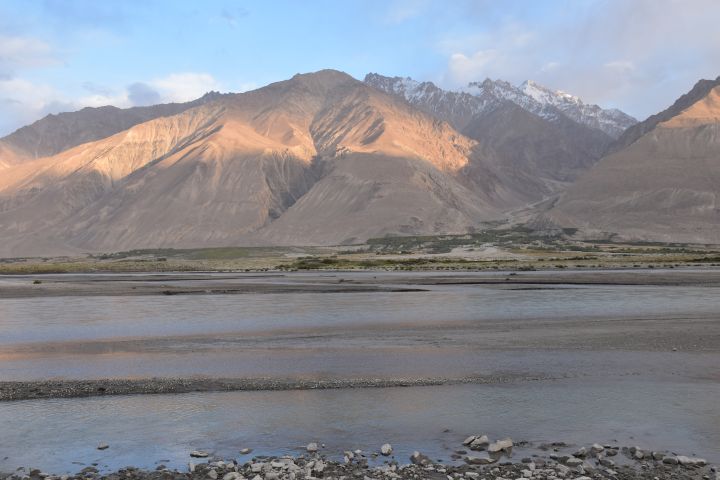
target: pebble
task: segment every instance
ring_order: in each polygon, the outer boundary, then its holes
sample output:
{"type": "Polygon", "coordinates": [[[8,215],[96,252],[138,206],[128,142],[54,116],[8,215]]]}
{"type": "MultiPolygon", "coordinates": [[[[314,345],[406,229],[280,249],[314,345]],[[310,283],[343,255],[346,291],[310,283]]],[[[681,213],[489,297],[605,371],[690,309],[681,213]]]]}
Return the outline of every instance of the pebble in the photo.
{"type": "Polygon", "coordinates": [[[382,445],[380,450],[382,455],[387,456],[391,455],[393,453],[393,449],[391,445],[388,443],[386,443],[382,445]]]}
{"type": "Polygon", "coordinates": [[[105,443],[102,443],[97,446],[98,451],[99,450],[105,450],[109,448],[109,445],[105,443]]]}
{"type": "Polygon", "coordinates": [[[195,450],[190,453],[190,456],[196,458],[205,458],[209,456],[209,455],[207,452],[195,450]]]}
{"type": "Polygon", "coordinates": [[[246,455],[250,453],[252,453],[253,449],[249,448],[244,448],[239,451],[239,452],[244,455],[246,455]]]}
{"type": "MultiPolygon", "coordinates": [[[[95,466],[84,467],[79,474],[63,477],[48,475],[37,469],[24,468],[9,476],[0,474],[0,480],[247,480],[309,480],[321,478],[327,480],[559,480],[720,480],[716,467],[707,465],[706,461],[699,457],[664,455],[661,461],[657,452],[649,451],[644,452],[637,447],[623,448],[622,452],[632,461],[640,450],[645,460],[625,462],[618,467],[605,455],[617,448],[606,447],[592,460],[584,460],[580,457],[555,453],[527,456],[519,460],[499,462],[500,455],[486,452],[461,457],[465,462],[444,464],[442,460],[433,461],[426,455],[414,451],[409,462],[404,464],[378,457],[377,465],[369,465],[365,457],[350,451],[343,452],[345,463],[326,459],[317,455],[281,456],[259,456],[241,465],[234,460],[196,464],[188,463],[189,473],[173,471],[158,464],[153,472],[128,467],[102,477],[95,466]]],[[[591,453],[598,449],[593,446],[584,449],[591,453]]],[[[506,443],[503,448],[512,448],[512,440],[506,443]]],[[[328,455],[333,456],[338,452],[330,451],[328,455]]],[[[475,436],[471,442],[479,438],[475,436]]]]}
{"type": "Polygon", "coordinates": [[[314,453],[318,451],[318,447],[317,443],[313,442],[311,442],[306,446],[306,450],[310,453],[314,453]]]}

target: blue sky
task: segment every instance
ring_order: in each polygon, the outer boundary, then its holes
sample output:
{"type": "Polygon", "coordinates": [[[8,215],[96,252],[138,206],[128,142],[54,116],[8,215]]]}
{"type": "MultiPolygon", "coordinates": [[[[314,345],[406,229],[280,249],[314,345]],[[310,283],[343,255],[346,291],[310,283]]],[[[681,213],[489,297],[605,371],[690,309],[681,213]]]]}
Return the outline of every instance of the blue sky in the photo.
{"type": "Polygon", "coordinates": [[[200,2],[159,0],[0,0],[0,136],[50,113],[108,104],[124,107],[158,102],[190,100],[209,90],[244,91],[303,72],[335,67],[361,79],[369,71],[433,81],[449,89],[489,77],[518,83],[528,78],[580,96],[587,101],[620,108],[640,118],[661,110],[700,79],[720,76],[720,2],[713,0],[609,0],[483,1],[448,0],[282,1],[210,0],[200,2]]]}

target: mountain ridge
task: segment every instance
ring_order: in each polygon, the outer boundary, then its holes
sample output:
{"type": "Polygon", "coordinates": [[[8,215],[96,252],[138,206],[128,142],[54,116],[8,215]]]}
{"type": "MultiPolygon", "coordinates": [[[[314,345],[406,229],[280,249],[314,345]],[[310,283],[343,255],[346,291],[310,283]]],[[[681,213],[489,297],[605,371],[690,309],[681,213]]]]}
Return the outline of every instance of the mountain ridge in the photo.
{"type": "Polygon", "coordinates": [[[673,242],[720,244],[720,80],[702,81],[665,111],[651,117],[621,142],[621,147],[598,162],[562,194],[556,204],[541,216],[561,226],[580,228],[587,235],[616,235],[625,239],[673,242]]]}
{"type": "MultiPolygon", "coordinates": [[[[340,71],[323,70],[299,75],[241,94],[210,94],[190,103],[140,110],[150,120],[138,121],[137,111],[90,109],[63,115],[60,132],[33,150],[32,141],[58,120],[53,116],[9,141],[0,142],[0,256],[128,250],[137,248],[254,245],[349,244],[384,235],[464,234],[487,222],[513,221],[514,212],[537,212],[531,223],[581,229],[583,235],[621,235],[625,238],[720,242],[720,195],[715,185],[720,181],[720,80],[701,82],[672,106],[635,127],[635,132],[646,132],[615,152],[610,134],[570,118],[549,100],[544,103],[525,93],[511,101],[520,89],[505,82],[488,80],[471,88],[475,93],[445,91],[431,83],[375,75],[364,83],[340,71]],[[107,110],[122,117],[84,135],[82,126],[107,110]],[[132,126],[87,143],[83,139],[121,128],[125,121],[132,126]],[[75,121],[73,133],[59,142],[67,119],[75,121]],[[37,158],[21,151],[19,138],[29,143],[37,158]],[[49,156],[40,156],[41,149],[66,149],[49,156]]],[[[537,96],[548,94],[534,83],[524,85],[537,96]]],[[[567,96],[568,102],[579,105],[575,97],[567,96]]]]}
{"type": "Polygon", "coordinates": [[[407,77],[388,77],[375,73],[370,73],[365,76],[365,82],[378,88],[403,96],[412,103],[418,103],[421,99],[433,96],[436,103],[439,95],[453,98],[452,103],[467,103],[471,102],[464,94],[477,98],[482,101],[475,107],[474,114],[479,114],[499,100],[509,100],[528,111],[551,121],[557,121],[563,116],[591,128],[597,129],[616,139],[630,126],[638,122],[634,118],[617,109],[603,109],[597,105],[587,104],[577,97],[557,90],[553,90],[529,80],[516,87],[507,81],[486,79],[481,82],[470,82],[466,88],[459,90],[444,90],[430,82],[419,82],[407,77]]]}
{"type": "Polygon", "coordinates": [[[103,139],[77,146],[54,156],[37,159],[5,169],[0,181],[0,255],[45,253],[52,242],[70,250],[103,251],[153,246],[170,247],[213,245],[335,243],[364,240],[369,235],[464,232],[483,221],[500,217],[494,192],[472,192],[459,180],[471,162],[489,185],[494,177],[475,150],[476,143],[442,122],[339,71],[324,71],[300,75],[250,92],[229,95],[171,116],[159,117],[103,139]]]}

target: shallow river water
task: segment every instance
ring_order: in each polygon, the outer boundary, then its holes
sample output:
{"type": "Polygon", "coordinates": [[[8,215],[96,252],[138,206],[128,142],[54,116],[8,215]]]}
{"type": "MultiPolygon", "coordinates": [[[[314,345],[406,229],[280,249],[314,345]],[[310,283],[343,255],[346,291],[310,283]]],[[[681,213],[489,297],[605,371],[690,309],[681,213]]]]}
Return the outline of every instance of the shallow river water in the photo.
{"type": "Polygon", "coordinates": [[[634,334],[674,322],[719,321],[720,289],[703,287],[615,286],[559,286],[537,289],[508,289],[485,286],[433,286],[426,292],[380,293],[323,293],[118,297],[61,297],[0,300],[0,380],[172,376],[379,377],[508,374],[508,384],[316,391],[240,392],[38,400],[0,403],[0,471],[31,465],[56,472],[75,471],[94,461],[113,469],[122,466],[185,465],[193,448],[236,457],[243,446],[253,448],[255,454],[293,452],[310,441],[324,442],[332,455],[347,449],[377,450],[382,443],[391,442],[402,459],[416,449],[445,460],[468,434],[480,433],[534,442],[613,443],[698,455],[720,462],[720,357],[716,350],[674,352],[664,347],[622,348],[601,340],[632,320],[634,334]],[[576,339],[568,324],[599,340],[590,348],[575,348],[576,339]],[[541,382],[514,378],[524,375],[552,377],[541,382]],[[112,446],[104,452],[94,449],[102,441],[112,446]]]}

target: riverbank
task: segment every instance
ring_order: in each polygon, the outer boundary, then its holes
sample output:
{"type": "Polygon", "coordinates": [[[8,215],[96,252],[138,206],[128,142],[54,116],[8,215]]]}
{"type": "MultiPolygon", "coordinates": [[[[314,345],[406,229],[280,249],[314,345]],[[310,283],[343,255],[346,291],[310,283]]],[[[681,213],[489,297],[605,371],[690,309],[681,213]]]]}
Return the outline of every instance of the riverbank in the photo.
{"type": "MultiPolygon", "coordinates": [[[[153,470],[126,467],[112,472],[101,471],[97,464],[84,467],[74,475],[54,475],[35,468],[21,468],[10,474],[0,474],[0,480],[118,480],[122,479],[145,480],[294,480],[320,478],[329,479],[380,479],[407,480],[430,479],[435,480],[458,479],[502,480],[506,479],[547,480],[565,479],[588,480],[628,480],[632,479],[655,480],[717,480],[720,476],[716,466],[699,457],[682,455],[673,452],[648,450],[637,446],[627,447],[614,444],[569,445],[559,442],[532,445],[527,442],[516,444],[508,438],[492,442],[484,435],[473,435],[456,444],[452,459],[447,462],[435,459],[416,451],[407,458],[395,457],[392,445],[385,443],[375,451],[365,452],[358,450],[332,453],[324,444],[308,443],[303,454],[279,456],[252,456],[252,448],[239,449],[237,458],[216,458],[209,452],[195,450],[188,453],[187,469],[170,469],[161,463],[153,470]],[[516,447],[527,453],[531,448],[535,453],[512,455],[516,447]]],[[[98,450],[111,452],[112,445],[104,443],[97,446],[98,450]]]]}

